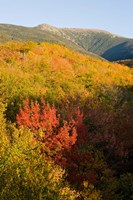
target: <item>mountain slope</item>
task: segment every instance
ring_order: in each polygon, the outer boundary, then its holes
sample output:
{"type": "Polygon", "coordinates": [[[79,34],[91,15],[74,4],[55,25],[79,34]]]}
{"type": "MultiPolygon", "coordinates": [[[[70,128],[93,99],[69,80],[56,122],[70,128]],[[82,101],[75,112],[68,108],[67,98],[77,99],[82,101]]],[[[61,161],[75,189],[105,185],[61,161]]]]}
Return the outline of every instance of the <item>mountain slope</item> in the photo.
{"type": "Polygon", "coordinates": [[[114,61],[133,58],[133,39],[126,38],[115,35],[105,31],[93,29],[89,29],[67,28],[58,28],[51,26],[47,24],[43,24],[36,27],[31,28],[19,26],[3,24],[0,24],[0,41],[18,40],[23,41],[28,40],[32,40],[38,42],[46,41],[54,43],[58,43],[64,45],[69,48],[79,52],[91,55],[95,57],[96,57],[95,53],[96,54],[110,61],[114,61]]]}
{"type": "Polygon", "coordinates": [[[16,42],[0,43],[0,168],[0,200],[10,199],[17,200],[19,199],[32,200],[46,199],[61,200],[93,199],[98,200],[131,200],[133,185],[133,154],[132,150],[133,142],[133,69],[119,64],[98,59],[72,51],[61,45],[46,43],[48,42],[36,43],[31,41],[25,42],[16,42]]]}
{"type": "Polygon", "coordinates": [[[86,50],[92,52],[101,56],[108,60],[113,61],[122,59],[133,58],[133,39],[129,39],[117,36],[112,34],[108,32],[98,30],[88,29],[63,29],[65,33],[66,33],[71,37],[74,42],[86,50]]]}
{"type": "Polygon", "coordinates": [[[74,41],[68,40],[68,39],[61,36],[54,32],[51,32],[48,28],[44,30],[41,30],[40,26],[31,28],[27,27],[19,26],[8,24],[0,24],[0,42],[5,42],[13,40],[18,41],[24,41],[31,40],[37,42],[42,42],[44,41],[52,43],[57,43],[65,46],[75,51],[77,51],[81,53],[86,54],[91,56],[100,58],[99,56],[93,53],[86,51],[85,49],[78,45],[73,42],[74,41]]]}
{"type": "Polygon", "coordinates": [[[68,28],[58,28],[45,24],[43,24],[38,26],[38,29],[45,31],[48,31],[52,33],[55,33],[56,35],[71,41],[77,45],[81,47],[87,51],[97,54],[102,57],[108,60],[113,61],[124,59],[128,59],[133,58],[133,39],[130,39],[115,35],[110,33],[110,32],[94,29],[88,29],[68,28]]]}

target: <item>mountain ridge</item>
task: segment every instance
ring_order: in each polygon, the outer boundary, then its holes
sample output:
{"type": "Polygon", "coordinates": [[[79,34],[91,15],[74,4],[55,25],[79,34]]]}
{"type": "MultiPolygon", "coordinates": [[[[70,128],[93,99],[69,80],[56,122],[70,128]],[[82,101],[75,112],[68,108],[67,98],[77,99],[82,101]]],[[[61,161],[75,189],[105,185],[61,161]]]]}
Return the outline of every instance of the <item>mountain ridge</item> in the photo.
{"type": "Polygon", "coordinates": [[[100,29],[92,28],[83,28],[73,27],[69,28],[65,27],[58,27],[51,25],[50,25],[46,23],[41,23],[43,24],[40,24],[37,26],[34,27],[38,27],[42,29],[43,30],[45,30],[45,28],[50,30],[51,29],[65,30],[65,29],[69,30],[84,31],[97,32],[101,33],[99,32],[106,33],[113,36],[125,38],[129,39],[133,39],[133,38],[129,38],[121,35],[121,36],[117,34],[113,34],[112,32],[100,29]]]}
{"type": "Polygon", "coordinates": [[[27,27],[8,24],[0,24],[0,41],[18,40],[23,41],[28,40],[32,40],[37,42],[41,42],[45,41],[54,43],[58,43],[62,45],[64,45],[69,48],[80,52],[81,53],[88,54],[95,57],[102,57],[110,61],[114,61],[128,59],[132,59],[133,57],[133,39],[120,36],[110,33],[110,32],[98,29],[80,28],[58,28],[54,26],[52,26],[48,24],[41,24],[37,26],[33,27],[27,27]]]}

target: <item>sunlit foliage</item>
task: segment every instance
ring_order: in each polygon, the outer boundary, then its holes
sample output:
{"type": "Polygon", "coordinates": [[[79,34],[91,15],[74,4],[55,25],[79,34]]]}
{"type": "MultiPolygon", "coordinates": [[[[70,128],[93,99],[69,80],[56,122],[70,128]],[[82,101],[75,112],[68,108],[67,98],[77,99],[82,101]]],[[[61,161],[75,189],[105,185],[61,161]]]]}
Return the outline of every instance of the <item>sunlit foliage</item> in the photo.
{"type": "Polygon", "coordinates": [[[43,199],[72,200],[77,199],[94,200],[119,200],[132,199],[133,192],[132,190],[133,138],[133,69],[118,64],[92,58],[72,51],[62,46],[55,44],[41,43],[30,42],[11,42],[0,44],[0,196],[1,199],[34,199],[39,200],[43,199]]]}

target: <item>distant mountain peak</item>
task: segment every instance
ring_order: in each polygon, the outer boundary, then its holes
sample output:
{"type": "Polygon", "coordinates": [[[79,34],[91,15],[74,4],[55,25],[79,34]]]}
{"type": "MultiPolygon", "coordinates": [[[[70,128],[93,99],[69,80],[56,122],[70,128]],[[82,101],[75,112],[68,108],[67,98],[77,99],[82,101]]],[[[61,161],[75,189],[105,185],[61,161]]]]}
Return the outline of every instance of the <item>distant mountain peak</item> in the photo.
{"type": "Polygon", "coordinates": [[[48,24],[44,23],[45,24],[41,24],[37,26],[38,28],[42,30],[46,30],[54,32],[57,32],[58,30],[58,28],[48,24]]]}

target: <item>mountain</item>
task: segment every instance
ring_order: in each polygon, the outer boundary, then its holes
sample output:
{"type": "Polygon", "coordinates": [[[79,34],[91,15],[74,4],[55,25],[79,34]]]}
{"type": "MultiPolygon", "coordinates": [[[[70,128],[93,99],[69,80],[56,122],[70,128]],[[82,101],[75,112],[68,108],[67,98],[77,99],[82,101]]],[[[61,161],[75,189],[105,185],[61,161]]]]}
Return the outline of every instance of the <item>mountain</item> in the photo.
{"type": "Polygon", "coordinates": [[[92,56],[96,57],[96,55],[100,56],[110,61],[113,61],[129,59],[133,58],[133,39],[131,39],[119,36],[106,31],[99,30],[95,29],[90,29],[68,28],[59,28],[46,24],[42,24],[32,28],[12,25],[6,24],[0,24],[0,40],[1,42],[5,41],[14,40],[21,40],[19,41],[32,40],[37,42],[48,41],[46,42],[58,43],[64,45],[69,48],[80,52],[86,54],[92,55],[92,56]]]}
{"type": "MultiPolygon", "coordinates": [[[[31,40],[37,42],[44,42],[57,43],[65,46],[75,51],[77,51],[84,54],[91,55],[89,56],[100,58],[98,55],[87,51],[83,48],[72,41],[67,39],[68,38],[63,37],[59,34],[57,34],[57,32],[50,31],[49,25],[45,26],[48,27],[44,30],[42,30],[42,26],[34,27],[27,27],[19,26],[8,24],[0,24],[0,42],[5,42],[13,40],[18,41],[24,41],[31,40]]],[[[53,28],[56,29],[58,28],[53,28]]]]}

